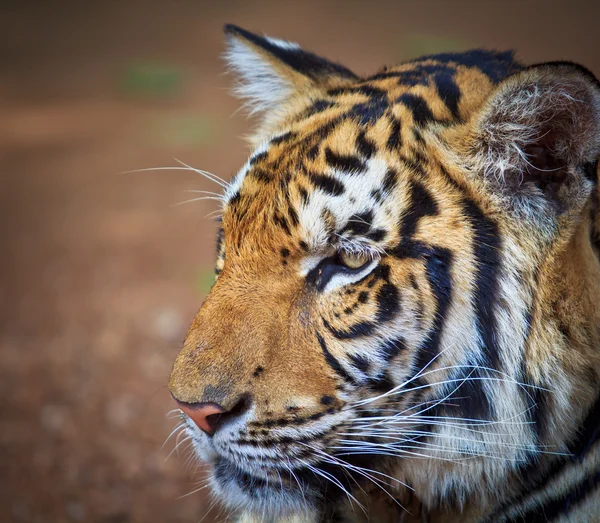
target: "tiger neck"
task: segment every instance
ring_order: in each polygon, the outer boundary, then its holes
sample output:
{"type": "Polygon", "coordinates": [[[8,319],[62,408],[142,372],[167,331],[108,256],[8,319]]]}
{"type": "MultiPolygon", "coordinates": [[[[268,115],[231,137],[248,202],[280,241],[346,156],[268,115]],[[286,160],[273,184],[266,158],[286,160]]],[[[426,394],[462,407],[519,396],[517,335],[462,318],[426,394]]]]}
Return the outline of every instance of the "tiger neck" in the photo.
{"type": "MultiPolygon", "coordinates": [[[[472,488],[462,483],[466,488],[455,496],[451,488],[446,491],[447,505],[440,507],[430,504],[427,522],[434,523],[506,521],[499,516],[519,502],[523,502],[547,488],[549,477],[566,484],[570,481],[566,471],[574,465],[587,460],[598,461],[600,454],[600,262],[598,245],[594,243],[595,217],[591,220],[581,220],[570,240],[549,254],[547,263],[541,267],[538,285],[543,291],[536,297],[535,310],[527,356],[529,365],[543,375],[554,376],[552,366],[558,366],[561,379],[559,390],[535,398],[540,402],[536,423],[544,423],[545,429],[539,432],[540,445],[556,449],[565,454],[540,454],[515,469],[505,469],[499,479],[497,464],[483,461],[473,467],[477,472],[470,471],[472,488]],[[487,496],[486,490],[493,492],[487,496]],[[495,476],[495,481],[488,481],[495,476]]],[[[455,484],[454,478],[464,477],[464,470],[440,465],[438,483],[455,484]]],[[[433,489],[427,492],[417,492],[427,508],[428,501],[440,499],[440,492],[433,489]]],[[[435,472],[430,469],[428,481],[420,483],[435,486],[435,472]]],[[[556,381],[550,378],[542,387],[551,388],[556,381]]],[[[572,503],[572,497],[566,496],[559,503],[572,503]]]]}

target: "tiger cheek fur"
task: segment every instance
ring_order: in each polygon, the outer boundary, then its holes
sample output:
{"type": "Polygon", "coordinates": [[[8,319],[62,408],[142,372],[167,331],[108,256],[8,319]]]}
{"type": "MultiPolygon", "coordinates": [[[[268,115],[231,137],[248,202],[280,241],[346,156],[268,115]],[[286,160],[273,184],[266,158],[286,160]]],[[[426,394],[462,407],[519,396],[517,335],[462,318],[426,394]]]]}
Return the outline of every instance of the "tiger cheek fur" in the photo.
{"type": "Polygon", "coordinates": [[[218,250],[217,280],[190,329],[170,376],[170,391],[182,410],[182,420],[199,456],[210,464],[213,491],[243,521],[370,521],[490,522],[539,517],[585,521],[598,502],[600,413],[597,385],[600,368],[600,283],[597,160],[600,153],[600,90],[594,77],[580,66],[558,62],[525,68],[508,53],[478,50],[427,57],[390,68],[365,78],[288,42],[258,36],[228,25],[229,63],[240,79],[237,91],[260,116],[252,155],[226,189],[218,250]]]}

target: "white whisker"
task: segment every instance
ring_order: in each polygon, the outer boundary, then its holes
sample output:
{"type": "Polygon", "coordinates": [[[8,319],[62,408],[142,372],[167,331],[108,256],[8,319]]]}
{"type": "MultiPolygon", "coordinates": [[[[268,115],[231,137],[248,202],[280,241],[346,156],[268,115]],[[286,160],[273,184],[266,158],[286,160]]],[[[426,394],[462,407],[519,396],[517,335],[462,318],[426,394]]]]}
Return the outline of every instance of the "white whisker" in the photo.
{"type": "Polygon", "coordinates": [[[207,178],[224,187],[228,185],[226,181],[213,173],[203,170],[192,167],[191,166],[176,158],[174,160],[189,170],[197,173],[207,178]]]}
{"type": "Polygon", "coordinates": [[[184,190],[184,192],[191,193],[203,194],[217,197],[223,201],[225,201],[225,198],[223,194],[210,191],[187,189],[188,190],[184,190]]]}
{"type": "Polygon", "coordinates": [[[173,430],[167,437],[165,441],[161,447],[161,449],[164,448],[167,443],[173,435],[177,432],[186,428],[186,424],[183,422],[179,424],[173,429],[173,430]]]}
{"type": "Polygon", "coordinates": [[[221,201],[223,200],[219,197],[208,196],[205,196],[201,197],[190,199],[180,202],[174,204],[173,203],[171,207],[176,207],[184,204],[198,201],[209,200],[221,201]]]}

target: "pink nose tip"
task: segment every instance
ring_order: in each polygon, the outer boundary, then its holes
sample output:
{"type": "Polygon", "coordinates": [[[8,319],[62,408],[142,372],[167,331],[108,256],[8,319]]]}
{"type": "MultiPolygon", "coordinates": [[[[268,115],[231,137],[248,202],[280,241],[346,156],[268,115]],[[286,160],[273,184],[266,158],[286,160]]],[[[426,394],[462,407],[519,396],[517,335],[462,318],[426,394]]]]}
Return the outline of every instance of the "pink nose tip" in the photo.
{"type": "Polygon", "coordinates": [[[222,414],[226,412],[225,409],[214,403],[186,403],[175,400],[179,408],[203,431],[211,436],[215,433],[219,419],[220,419],[222,414]]]}

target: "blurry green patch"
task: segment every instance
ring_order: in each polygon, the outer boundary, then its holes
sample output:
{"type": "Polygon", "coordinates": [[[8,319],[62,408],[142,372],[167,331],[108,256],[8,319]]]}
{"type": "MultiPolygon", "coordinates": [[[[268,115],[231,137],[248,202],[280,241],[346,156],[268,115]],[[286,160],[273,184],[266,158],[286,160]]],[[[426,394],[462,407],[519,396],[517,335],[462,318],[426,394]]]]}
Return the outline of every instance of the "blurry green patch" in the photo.
{"type": "Polygon", "coordinates": [[[196,278],[195,284],[195,288],[198,293],[202,295],[207,295],[215,282],[215,273],[213,268],[208,269],[204,268],[199,270],[196,278]]]}
{"type": "Polygon", "coordinates": [[[417,58],[421,56],[435,54],[444,52],[461,51],[470,47],[464,40],[448,36],[418,35],[405,35],[404,42],[401,51],[403,59],[410,59],[417,58]]]}
{"type": "Polygon", "coordinates": [[[212,145],[215,141],[216,131],[216,122],[212,117],[205,115],[181,114],[183,115],[170,115],[154,119],[148,129],[149,139],[152,144],[170,147],[188,147],[212,145]]]}
{"type": "Polygon", "coordinates": [[[146,61],[141,61],[129,64],[124,71],[120,79],[119,86],[121,92],[127,96],[135,98],[171,98],[177,96],[181,93],[184,77],[184,73],[181,69],[163,64],[146,61]]]}

